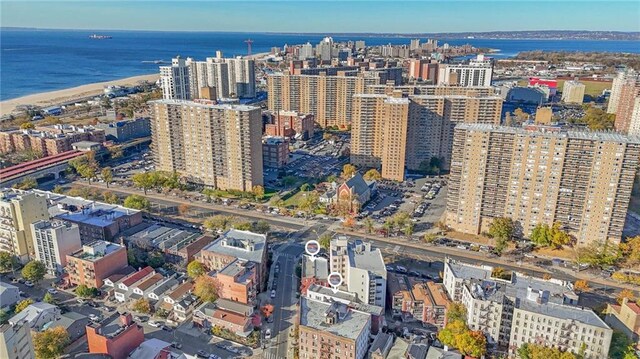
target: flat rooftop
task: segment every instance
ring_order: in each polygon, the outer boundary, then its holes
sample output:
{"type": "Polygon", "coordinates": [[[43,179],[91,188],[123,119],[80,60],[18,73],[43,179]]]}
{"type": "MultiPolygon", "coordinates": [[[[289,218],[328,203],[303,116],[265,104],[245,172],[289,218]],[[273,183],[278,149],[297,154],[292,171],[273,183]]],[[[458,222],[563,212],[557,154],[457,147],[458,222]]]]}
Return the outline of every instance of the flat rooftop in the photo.
{"type": "Polygon", "coordinates": [[[39,190],[33,190],[34,193],[45,196],[49,206],[48,210],[51,217],[55,217],[73,222],[90,224],[101,227],[108,226],[120,217],[136,214],[141,211],[120,206],[89,200],[79,197],[74,197],[62,195],[51,192],[39,190]]]}
{"type": "Polygon", "coordinates": [[[93,262],[113,253],[114,252],[125,247],[114,243],[103,241],[94,241],[83,245],[83,248],[69,255],[83,260],[93,262]],[[104,245],[105,251],[88,250],[86,249],[93,248],[97,248],[104,245]]]}
{"type": "Polygon", "coordinates": [[[554,303],[537,303],[536,301],[528,300],[524,297],[516,301],[516,308],[517,308],[560,319],[573,320],[590,325],[606,329],[610,328],[601,318],[590,309],[587,308],[571,306],[554,303]]]}
{"type": "Polygon", "coordinates": [[[365,243],[360,241],[356,241],[353,243],[349,243],[348,248],[349,263],[351,267],[353,267],[371,272],[386,279],[387,273],[382,254],[379,249],[370,247],[370,243],[365,243]]]}
{"type": "Polygon", "coordinates": [[[132,233],[126,237],[128,241],[142,241],[162,250],[168,250],[170,249],[177,250],[191,243],[202,236],[201,234],[195,232],[166,226],[154,223],[153,224],[145,223],[140,226],[136,226],[136,232],[128,231],[124,234],[132,233]]]}
{"type": "Polygon", "coordinates": [[[586,140],[623,143],[628,144],[640,144],[640,137],[613,132],[583,131],[576,131],[565,129],[558,131],[535,131],[532,126],[528,126],[529,129],[518,127],[499,126],[495,125],[477,123],[473,124],[461,123],[456,126],[457,129],[462,129],[470,131],[507,133],[526,136],[533,136],[553,138],[560,138],[586,140]]]}
{"type": "Polygon", "coordinates": [[[569,286],[569,283],[557,280],[545,280],[524,275],[516,272],[512,272],[512,280],[510,283],[491,277],[491,267],[481,267],[460,263],[449,262],[444,265],[449,265],[455,276],[466,280],[468,285],[471,285],[471,292],[474,297],[486,300],[490,300],[501,301],[503,295],[515,298],[527,298],[528,287],[535,291],[544,291],[549,292],[549,302],[563,304],[565,296],[578,298],[569,286]],[[481,287],[473,289],[474,286],[481,287]]]}
{"type": "Polygon", "coordinates": [[[152,103],[157,103],[169,105],[184,105],[193,107],[206,108],[217,109],[222,110],[245,111],[260,110],[260,108],[254,106],[235,104],[211,104],[192,101],[184,100],[170,100],[165,99],[161,100],[150,101],[152,103]]]}
{"type": "Polygon", "coordinates": [[[309,328],[333,334],[342,337],[356,340],[366,328],[370,320],[370,315],[348,309],[346,304],[335,302],[331,304],[312,300],[302,297],[300,300],[300,324],[309,328]],[[327,324],[326,319],[329,312],[338,312],[338,318],[335,324],[327,324]]]}
{"type": "Polygon", "coordinates": [[[255,233],[248,231],[241,231],[232,229],[226,232],[219,238],[204,248],[203,251],[208,251],[259,263],[262,262],[266,247],[266,235],[255,233]]]}

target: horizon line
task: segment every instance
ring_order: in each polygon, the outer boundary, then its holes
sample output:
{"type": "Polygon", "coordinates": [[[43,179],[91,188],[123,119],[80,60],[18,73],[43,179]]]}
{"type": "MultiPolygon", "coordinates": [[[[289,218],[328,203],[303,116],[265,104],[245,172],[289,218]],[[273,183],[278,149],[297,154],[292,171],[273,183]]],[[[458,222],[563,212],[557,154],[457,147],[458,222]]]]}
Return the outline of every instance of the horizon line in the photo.
{"type": "Polygon", "coordinates": [[[344,32],[306,32],[284,31],[246,31],[224,30],[160,30],[156,29],[152,30],[148,29],[101,29],[79,28],[60,28],[38,27],[0,26],[0,30],[14,29],[17,30],[50,30],[73,31],[125,31],[148,32],[186,32],[209,33],[235,33],[258,34],[287,34],[294,35],[298,34],[303,35],[399,35],[403,36],[426,35],[453,34],[478,34],[501,33],[539,32],[575,32],[594,33],[603,32],[625,34],[636,34],[640,35],[640,31],[602,30],[584,30],[580,29],[576,30],[537,30],[533,29],[527,30],[502,30],[480,31],[438,32],[344,32]]]}

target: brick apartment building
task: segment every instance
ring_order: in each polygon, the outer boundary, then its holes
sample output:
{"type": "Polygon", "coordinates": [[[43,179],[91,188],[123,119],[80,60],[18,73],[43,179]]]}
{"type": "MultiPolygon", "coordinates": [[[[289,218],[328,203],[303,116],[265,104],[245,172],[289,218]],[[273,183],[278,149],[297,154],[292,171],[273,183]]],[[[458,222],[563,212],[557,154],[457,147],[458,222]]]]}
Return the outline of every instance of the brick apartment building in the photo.
{"type": "Polygon", "coordinates": [[[66,256],[67,260],[66,272],[68,273],[70,284],[77,286],[81,284],[95,288],[101,288],[105,279],[128,266],[127,252],[125,247],[120,245],[103,241],[95,241],[83,245],[82,249],[66,256]]]}

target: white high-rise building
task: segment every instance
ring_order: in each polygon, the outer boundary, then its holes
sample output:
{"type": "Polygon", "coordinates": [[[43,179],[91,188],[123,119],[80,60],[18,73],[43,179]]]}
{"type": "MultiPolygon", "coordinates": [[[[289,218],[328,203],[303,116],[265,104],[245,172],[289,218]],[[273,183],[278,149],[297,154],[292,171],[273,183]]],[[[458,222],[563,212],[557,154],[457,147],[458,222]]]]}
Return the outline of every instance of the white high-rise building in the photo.
{"type": "Polygon", "coordinates": [[[45,265],[49,274],[54,275],[61,274],[67,263],[66,256],[75,252],[82,248],[79,229],[77,225],[60,221],[44,221],[40,220],[31,224],[32,235],[34,243],[36,260],[43,262],[45,265]]]}
{"type": "Polygon", "coordinates": [[[160,80],[164,99],[168,99],[187,100],[191,99],[189,75],[189,67],[184,59],[177,57],[172,59],[172,64],[169,66],[160,66],[160,80]]]}
{"type": "Polygon", "coordinates": [[[343,279],[343,286],[350,292],[356,295],[358,300],[363,303],[375,305],[385,308],[386,295],[387,273],[383,258],[379,249],[375,249],[371,247],[371,243],[358,240],[350,244],[347,237],[340,237],[332,240],[330,246],[330,271],[340,273],[343,279]]]}
{"type": "Polygon", "coordinates": [[[439,67],[438,85],[457,85],[465,87],[487,86],[491,86],[492,72],[492,67],[491,60],[480,54],[475,60],[471,60],[468,64],[444,64],[439,67]]]}
{"type": "Polygon", "coordinates": [[[299,50],[298,55],[298,59],[301,60],[305,60],[309,58],[313,58],[314,56],[314,50],[312,45],[308,42],[307,43],[302,45],[299,50]]]}
{"type": "Polygon", "coordinates": [[[420,39],[412,39],[410,43],[410,50],[416,50],[420,48],[420,39]]]}
{"type": "Polygon", "coordinates": [[[333,44],[333,39],[330,37],[326,37],[317,45],[316,52],[318,56],[320,56],[321,61],[330,61],[332,56],[331,56],[333,44]]]}

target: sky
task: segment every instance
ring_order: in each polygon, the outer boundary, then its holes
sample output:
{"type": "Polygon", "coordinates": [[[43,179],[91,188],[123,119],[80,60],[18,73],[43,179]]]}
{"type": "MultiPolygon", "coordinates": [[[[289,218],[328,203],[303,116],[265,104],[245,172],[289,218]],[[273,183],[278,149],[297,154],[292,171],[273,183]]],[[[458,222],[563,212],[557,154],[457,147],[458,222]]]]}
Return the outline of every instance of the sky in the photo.
{"type": "Polygon", "coordinates": [[[394,33],[470,32],[493,31],[540,30],[589,30],[640,31],[640,1],[634,0],[615,1],[541,0],[536,1],[500,0],[491,1],[475,0],[369,1],[298,0],[294,1],[148,1],[144,0],[124,1],[62,1],[0,0],[0,26],[5,27],[27,27],[59,29],[192,31],[203,31],[327,33],[349,32],[394,33]]]}

